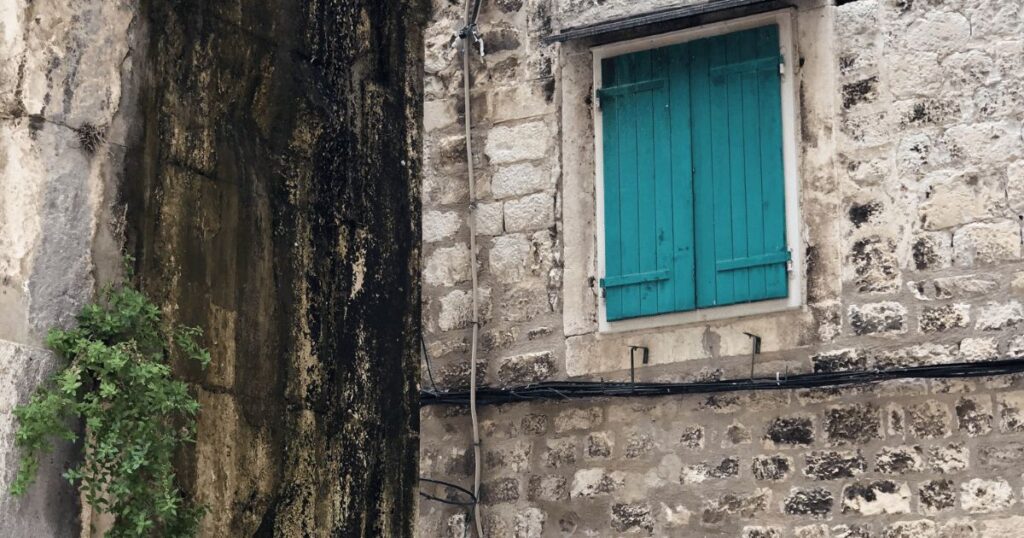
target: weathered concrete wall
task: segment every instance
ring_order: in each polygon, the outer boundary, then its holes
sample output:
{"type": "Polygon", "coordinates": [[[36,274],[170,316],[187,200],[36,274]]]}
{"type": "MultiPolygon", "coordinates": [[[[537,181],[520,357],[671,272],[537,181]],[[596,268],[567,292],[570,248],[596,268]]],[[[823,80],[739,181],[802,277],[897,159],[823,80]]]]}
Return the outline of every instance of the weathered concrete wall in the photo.
{"type": "Polygon", "coordinates": [[[141,282],[172,319],[205,327],[214,360],[206,372],[185,371],[201,402],[197,445],[180,456],[179,470],[188,491],[212,509],[202,526],[203,536],[404,536],[412,533],[416,476],[419,323],[419,187],[423,30],[427,9],[417,0],[300,2],[287,0],[244,2],[187,0],[149,3],[146,14],[153,30],[148,55],[150,64],[142,100],[144,140],[131,157],[132,184],[126,185],[130,250],[136,252],[141,282]]]}
{"type": "Polygon", "coordinates": [[[92,298],[98,283],[110,282],[121,265],[114,195],[123,167],[127,132],[131,126],[135,88],[132,50],[140,38],[137,6],[134,2],[98,1],[3,0],[0,4],[0,535],[72,537],[78,533],[78,500],[74,489],[60,476],[75,451],[63,445],[43,462],[38,481],[24,498],[14,499],[8,492],[19,459],[12,442],[16,426],[11,410],[28,397],[56,366],[56,358],[41,346],[48,328],[68,325],[83,304],[92,298]]]}
{"type": "MultiPolygon", "coordinates": [[[[591,41],[545,46],[539,40],[555,26],[592,22],[638,10],[636,2],[524,1],[487,2],[480,23],[490,53],[475,64],[474,104],[479,178],[482,284],[486,319],[480,367],[483,382],[504,385],[580,376],[624,379],[629,344],[650,346],[653,364],[637,372],[640,380],[683,380],[748,376],[749,331],[765,337],[757,373],[822,371],[985,360],[1024,354],[1024,265],[1021,261],[1021,183],[1024,179],[1024,39],[1024,3],[1017,1],[949,2],[853,1],[838,7],[812,0],[797,2],[794,31],[799,171],[806,305],[796,311],[606,335],[597,330],[596,262],[591,41]]],[[[1019,524],[1024,482],[1012,469],[1021,462],[1023,432],[1016,425],[1022,380],[1007,378],[954,383],[899,383],[851,389],[564,404],[530,404],[484,410],[485,521],[492,536],[607,536],[629,533],[689,536],[1011,536],[1019,524]]],[[[468,237],[464,223],[466,192],[458,100],[461,75],[450,33],[460,26],[460,6],[436,1],[433,23],[427,28],[424,213],[424,331],[436,378],[443,387],[465,387],[468,381],[468,237]]],[[[421,462],[424,474],[469,484],[472,453],[464,410],[433,409],[423,412],[421,462]]],[[[460,535],[464,515],[432,503],[421,505],[421,536],[460,535]]]]}

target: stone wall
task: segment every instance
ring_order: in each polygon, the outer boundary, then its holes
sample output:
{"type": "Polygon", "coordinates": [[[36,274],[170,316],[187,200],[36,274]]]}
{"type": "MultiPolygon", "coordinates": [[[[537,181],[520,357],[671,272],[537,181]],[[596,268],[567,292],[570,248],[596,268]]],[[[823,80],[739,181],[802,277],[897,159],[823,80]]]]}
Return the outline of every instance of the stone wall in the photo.
{"type": "Polygon", "coordinates": [[[98,284],[111,282],[120,268],[119,231],[123,226],[115,211],[116,188],[121,179],[126,142],[132,123],[136,81],[133,51],[140,39],[138,8],[134,2],[94,1],[6,0],[0,3],[0,535],[76,537],[79,526],[77,494],[61,475],[75,452],[65,444],[43,460],[36,483],[23,498],[13,498],[8,492],[18,464],[18,453],[13,447],[16,424],[11,411],[15,405],[26,402],[33,390],[53,372],[58,359],[44,347],[43,340],[50,327],[70,325],[81,306],[92,298],[98,284]]]}
{"type": "MultiPolygon", "coordinates": [[[[879,0],[797,2],[794,24],[798,156],[805,306],[800,309],[730,320],[616,333],[599,333],[597,323],[592,94],[591,40],[544,46],[539,38],[562,27],[637,11],[634,2],[507,1],[486,2],[480,21],[488,55],[474,60],[474,151],[478,167],[481,278],[484,318],[480,365],[482,382],[501,386],[572,377],[625,379],[629,345],[648,345],[653,363],[637,371],[639,380],[687,380],[749,376],[750,332],[764,337],[758,375],[987,360],[1024,354],[1024,265],[1021,261],[1021,192],[1024,187],[1024,39],[1024,6],[1019,2],[910,2],[879,0]]],[[[492,536],[606,536],[629,532],[662,536],[1011,536],[1017,526],[1024,485],[1013,471],[1024,437],[1015,425],[1021,380],[1013,377],[953,383],[933,382],[896,383],[848,389],[505,406],[483,410],[484,512],[492,536]]],[[[459,64],[451,35],[461,26],[461,5],[438,1],[427,34],[425,126],[423,308],[427,350],[439,388],[464,388],[468,383],[468,246],[459,64]]],[[[424,475],[470,483],[471,454],[465,410],[433,407],[423,413],[421,459],[424,475]]],[[[460,535],[464,514],[425,502],[421,507],[421,536],[460,535]]]]}
{"type": "Polygon", "coordinates": [[[411,536],[415,509],[419,333],[419,190],[423,25],[427,9],[419,0],[301,2],[290,0],[249,2],[181,0],[149,3],[145,13],[153,33],[147,47],[147,79],[141,95],[143,135],[132,151],[130,168],[135,180],[126,187],[129,250],[136,254],[140,283],[170,319],[204,328],[213,359],[207,370],[178,365],[200,401],[196,444],[182,451],[175,468],[188,495],[211,508],[201,527],[201,536],[411,536]]]}

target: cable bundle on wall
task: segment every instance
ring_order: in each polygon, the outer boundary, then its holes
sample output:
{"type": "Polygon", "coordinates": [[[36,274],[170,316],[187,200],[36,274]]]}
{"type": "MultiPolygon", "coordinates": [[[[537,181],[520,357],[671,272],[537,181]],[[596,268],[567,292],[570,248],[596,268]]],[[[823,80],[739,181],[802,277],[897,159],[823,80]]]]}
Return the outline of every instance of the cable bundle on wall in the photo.
{"type": "MultiPolygon", "coordinates": [[[[1004,375],[1024,372],[1024,357],[996,361],[971,363],[956,363],[887,369],[803,374],[798,375],[683,383],[576,382],[549,382],[510,388],[486,387],[475,389],[473,395],[476,405],[492,405],[539,400],[563,400],[620,397],[640,397],[682,394],[704,394],[742,391],[803,389],[862,385],[900,379],[965,378],[1004,375]]],[[[421,406],[449,404],[464,405],[469,402],[469,396],[465,391],[442,392],[423,390],[421,394],[421,406]]]]}

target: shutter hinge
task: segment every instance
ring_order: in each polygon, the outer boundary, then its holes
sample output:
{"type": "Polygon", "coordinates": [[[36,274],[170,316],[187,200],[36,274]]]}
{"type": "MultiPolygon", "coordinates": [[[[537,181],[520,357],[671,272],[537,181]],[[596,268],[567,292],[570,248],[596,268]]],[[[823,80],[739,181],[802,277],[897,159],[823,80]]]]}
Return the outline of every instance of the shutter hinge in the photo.
{"type": "Polygon", "coordinates": [[[785,74],[785,69],[784,56],[780,55],[779,60],[779,72],[780,76],[784,76],[785,74]]]}
{"type": "Polygon", "coordinates": [[[787,273],[792,273],[794,270],[794,264],[793,253],[792,249],[786,249],[790,256],[789,259],[786,263],[786,267],[787,273]]]}
{"type": "Polygon", "coordinates": [[[596,105],[599,110],[602,109],[602,105],[600,89],[595,89],[594,92],[594,97],[596,105]]]}

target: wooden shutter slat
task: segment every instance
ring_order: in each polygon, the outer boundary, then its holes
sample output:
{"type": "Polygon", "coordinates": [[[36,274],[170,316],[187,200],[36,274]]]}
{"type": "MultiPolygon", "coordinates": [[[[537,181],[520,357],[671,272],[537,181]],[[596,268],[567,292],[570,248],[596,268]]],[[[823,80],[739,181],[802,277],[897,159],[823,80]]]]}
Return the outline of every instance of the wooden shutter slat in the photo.
{"type": "Polygon", "coordinates": [[[708,40],[700,40],[690,44],[691,56],[691,120],[694,197],[693,213],[694,217],[696,296],[696,307],[701,308],[715,305],[717,293],[717,273],[713,264],[706,261],[715,259],[715,227],[720,224],[717,219],[713,184],[716,158],[714,150],[713,137],[712,101],[709,72],[708,40]]]}
{"type": "MultiPolygon", "coordinates": [[[[610,101],[603,109],[604,188],[605,270],[607,275],[617,275],[622,273],[621,251],[621,232],[619,201],[619,151],[618,118],[621,105],[618,99],[610,101]]],[[[606,316],[610,319],[619,319],[622,315],[621,290],[614,289],[605,291],[606,316]]],[[[606,70],[611,74],[615,74],[615,69],[606,70]]]]}
{"type": "Polygon", "coordinates": [[[663,102],[656,103],[656,112],[665,107],[664,113],[656,113],[657,126],[664,135],[659,137],[656,153],[657,210],[659,239],[658,248],[658,266],[672,268],[672,278],[659,284],[659,310],[663,312],[683,311],[695,309],[695,285],[693,241],[693,195],[690,127],[689,50],[687,45],[681,44],[667,48],[662,59],[663,69],[667,69],[670,84],[663,102]]]}
{"type": "MultiPolygon", "coordinates": [[[[621,241],[621,274],[628,274],[640,272],[639,261],[638,190],[637,159],[637,99],[620,99],[624,108],[619,123],[620,165],[620,182],[619,186],[621,241]]],[[[636,316],[640,311],[640,290],[635,286],[621,288],[622,311],[625,315],[636,316]]],[[[631,82],[636,80],[638,67],[635,55],[622,56],[619,61],[621,80],[631,82]]]]}

